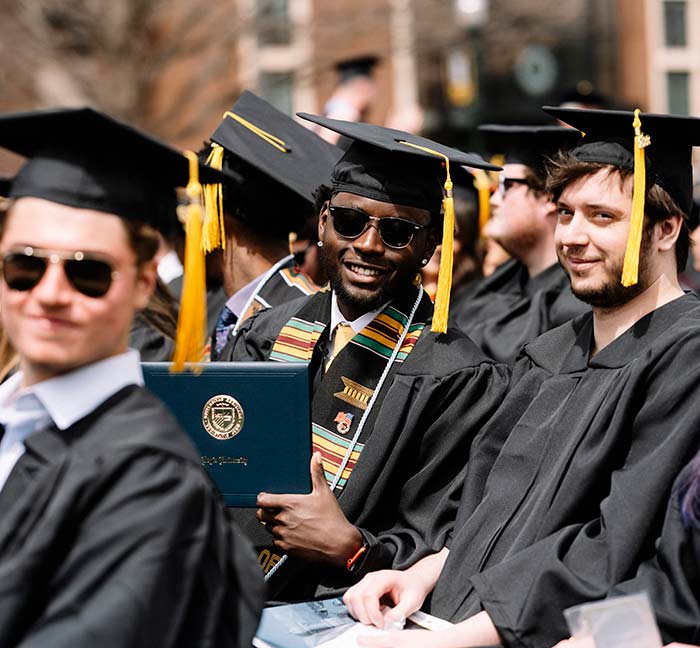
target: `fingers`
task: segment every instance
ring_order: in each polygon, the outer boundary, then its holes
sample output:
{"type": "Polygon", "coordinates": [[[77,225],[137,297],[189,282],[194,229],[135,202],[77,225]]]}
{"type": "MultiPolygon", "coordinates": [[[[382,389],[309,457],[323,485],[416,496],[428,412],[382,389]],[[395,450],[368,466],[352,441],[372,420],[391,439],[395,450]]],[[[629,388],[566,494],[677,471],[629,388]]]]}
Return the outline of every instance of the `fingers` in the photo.
{"type": "Polygon", "coordinates": [[[383,571],[369,574],[359,583],[352,587],[345,593],[343,600],[351,615],[359,621],[367,625],[374,625],[380,629],[384,629],[384,615],[382,614],[380,601],[383,596],[392,590],[387,581],[391,578],[391,572],[383,571]]]}
{"type": "Polygon", "coordinates": [[[320,452],[315,452],[311,459],[310,470],[313,492],[322,489],[328,490],[328,483],[325,476],[320,452]]]}
{"type": "Polygon", "coordinates": [[[262,492],[258,494],[256,501],[256,506],[260,508],[264,508],[281,509],[289,507],[297,496],[295,495],[266,493],[262,492]]]}

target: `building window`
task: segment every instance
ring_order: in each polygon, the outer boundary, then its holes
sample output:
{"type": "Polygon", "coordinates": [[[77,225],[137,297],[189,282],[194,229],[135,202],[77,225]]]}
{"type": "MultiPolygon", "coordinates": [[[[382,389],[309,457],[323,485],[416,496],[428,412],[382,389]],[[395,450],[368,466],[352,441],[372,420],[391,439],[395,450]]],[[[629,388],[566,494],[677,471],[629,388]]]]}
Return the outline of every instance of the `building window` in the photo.
{"type": "Polygon", "coordinates": [[[287,45],[291,43],[292,35],[292,27],[289,14],[289,0],[259,0],[257,4],[257,36],[259,46],[280,45],[287,45]]]}
{"type": "Polygon", "coordinates": [[[689,73],[685,72],[667,72],[667,79],[668,112],[677,115],[689,115],[689,73]]]}
{"type": "Polygon", "coordinates": [[[687,2],[684,0],[665,0],[663,4],[664,8],[664,19],[665,43],[667,47],[685,47],[687,44],[686,27],[686,8],[687,2]]]}
{"type": "Polygon", "coordinates": [[[292,115],[294,111],[293,99],[294,81],[294,77],[293,73],[268,73],[262,72],[259,78],[259,92],[261,96],[279,110],[288,115],[292,115]]]}

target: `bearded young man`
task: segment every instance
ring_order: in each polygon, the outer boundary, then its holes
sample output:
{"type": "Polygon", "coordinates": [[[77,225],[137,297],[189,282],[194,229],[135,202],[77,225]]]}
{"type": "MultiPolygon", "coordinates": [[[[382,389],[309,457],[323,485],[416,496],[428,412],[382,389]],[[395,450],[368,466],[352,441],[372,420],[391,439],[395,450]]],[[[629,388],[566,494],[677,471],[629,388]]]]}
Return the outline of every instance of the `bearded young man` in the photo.
{"type": "Polygon", "coordinates": [[[565,273],[558,262],[554,238],[557,210],[546,188],[546,162],[559,151],[569,149],[579,141],[580,133],[575,129],[553,126],[518,126],[486,125],[479,128],[494,152],[505,153],[504,167],[499,184],[490,201],[491,217],[486,226],[488,235],[512,256],[490,276],[480,281],[475,290],[454,303],[452,309],[452,321],[463,331],[490,357],[508,364],[514,363],[522,347],[540,335],[589,310],[587,305],[573,296],[565,273]]]}
{"type": "MultiPolygon", "coordinates": [[[[233,526],[222,501],[201,466],[197,452],[165,407],[145,389],[137,351],[126,349],[133,315],[146,306],[156,281],[156,228],[175,217],[175,187],[188,182],[188,160],[176,151],[90,108],[0,115],[0,145],[29,158],[16,177],[0,236],[0,307],[3,328],[19,357],[19,369],[0,388],[0,645],[31,647],[137,647],[250,646],[262,603],[262,583],[249,548],[233,526]]],[[[218,181],[221,175],[202,166],[202,178],[218,181]]]]}
{"type": "Polygon", "coordinates": [[[400,131],[311,116],[304,117],[353,139],[349,149],[333,169],[330,188],[320,215],[319,234],[324,265],[332,289],[302,300],[265,311],[247,321],[223,355],[232,360],[310,361],[313,383],[312,412],[314,456],[311,463],[313,491],[310,495],[258,495],[258,517],[267,531],[254,519],[247,530],[258,533],[261,565],[270,573],[271,596],[282,600],[308,598],[354,582],[362,573],[390,565],[409,565],[446,539],[452,522],[471,441],[503,398],[508,380],[507,368],[492,363],[464,336],[450,330],[445,334],[432,333],[433,304],[414,279],[434,251],[442,225],[441,209],[445,156],[453,163],[490,168],[482,159],[400,131]]]}
{"type": "Polygon", "coordinates": [[[352,613],[363,622],[384,623],[378,600],[387,593],[396,605],[390,616],[406,616],[423,605],[435,615],[459,623],[445,632],[393,634],[363,643],[369,646],[551,646],[567,635],[562,610],[575,604],[604,597],[613,585],[634,575],[639,565],[653,554],[674,478],[694,454],[700,441],[700,365],[692,360],[700,354],[700,302],[695,294],[684,294],[677,280],[688,254],[687,214],[691,203],[692,183],[690,142],[700,141],[700,119],[641,115],[643,135],[634,133],[632,112],[547,109],[550,113],[586,133],[583,143],[554,164],[550,185],[559,213],[555,238],[560,260],[570,278],[574,294],[591,304],[593,311],[545,334],[527,346],[514,372],[514,384],[500,409],[474,442],[456,525],[445,548],[406,571],[373,573],[345,595],[352,613]],[[642,229],[641,244],[628,234],[637,222],[642,229]],[[640,251],[638,280],[634,283],[635,251],[640,251]]]}

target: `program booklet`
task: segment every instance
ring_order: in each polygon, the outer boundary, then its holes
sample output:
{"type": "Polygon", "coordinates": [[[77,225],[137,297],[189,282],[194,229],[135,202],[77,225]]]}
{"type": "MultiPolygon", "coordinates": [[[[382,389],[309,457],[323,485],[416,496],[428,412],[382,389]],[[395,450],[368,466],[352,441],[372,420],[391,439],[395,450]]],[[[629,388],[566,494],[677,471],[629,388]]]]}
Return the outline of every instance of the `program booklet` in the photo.
{"type": "MultiPolygon", "coordinates": [[[[361,624],[351,617],[341,598],[335,598],[266,608],[263,613],[260,625],[253,643],[256,648],[356,648],[355,637],[382,634],[384,630],[361,624]]],[[[415,612],[406,620],[405,629],[419,628],[433,630],[449,627],[451,623],[422,612],[415,612]]]]}

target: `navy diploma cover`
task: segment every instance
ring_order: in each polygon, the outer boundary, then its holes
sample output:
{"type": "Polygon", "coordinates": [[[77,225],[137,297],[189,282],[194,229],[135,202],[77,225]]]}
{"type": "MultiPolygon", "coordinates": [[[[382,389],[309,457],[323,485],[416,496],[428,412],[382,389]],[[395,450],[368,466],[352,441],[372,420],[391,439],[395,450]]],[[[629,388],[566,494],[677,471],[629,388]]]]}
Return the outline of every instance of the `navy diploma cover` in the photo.
{"type": "Polygon", "coordinates": [[[195,444],[204,465],[229,506],[254,507],[258,492],[283,493],[307,493],[311,491],[309,467],[311,451],[310,401],[308,365],[304,363],[253,362],[249,363],[212,363],[197,364],[199,374],[188,371],[176,374],[170,373],[170,363],[142,363],[145,385],[166,404],[195,444]]]}

